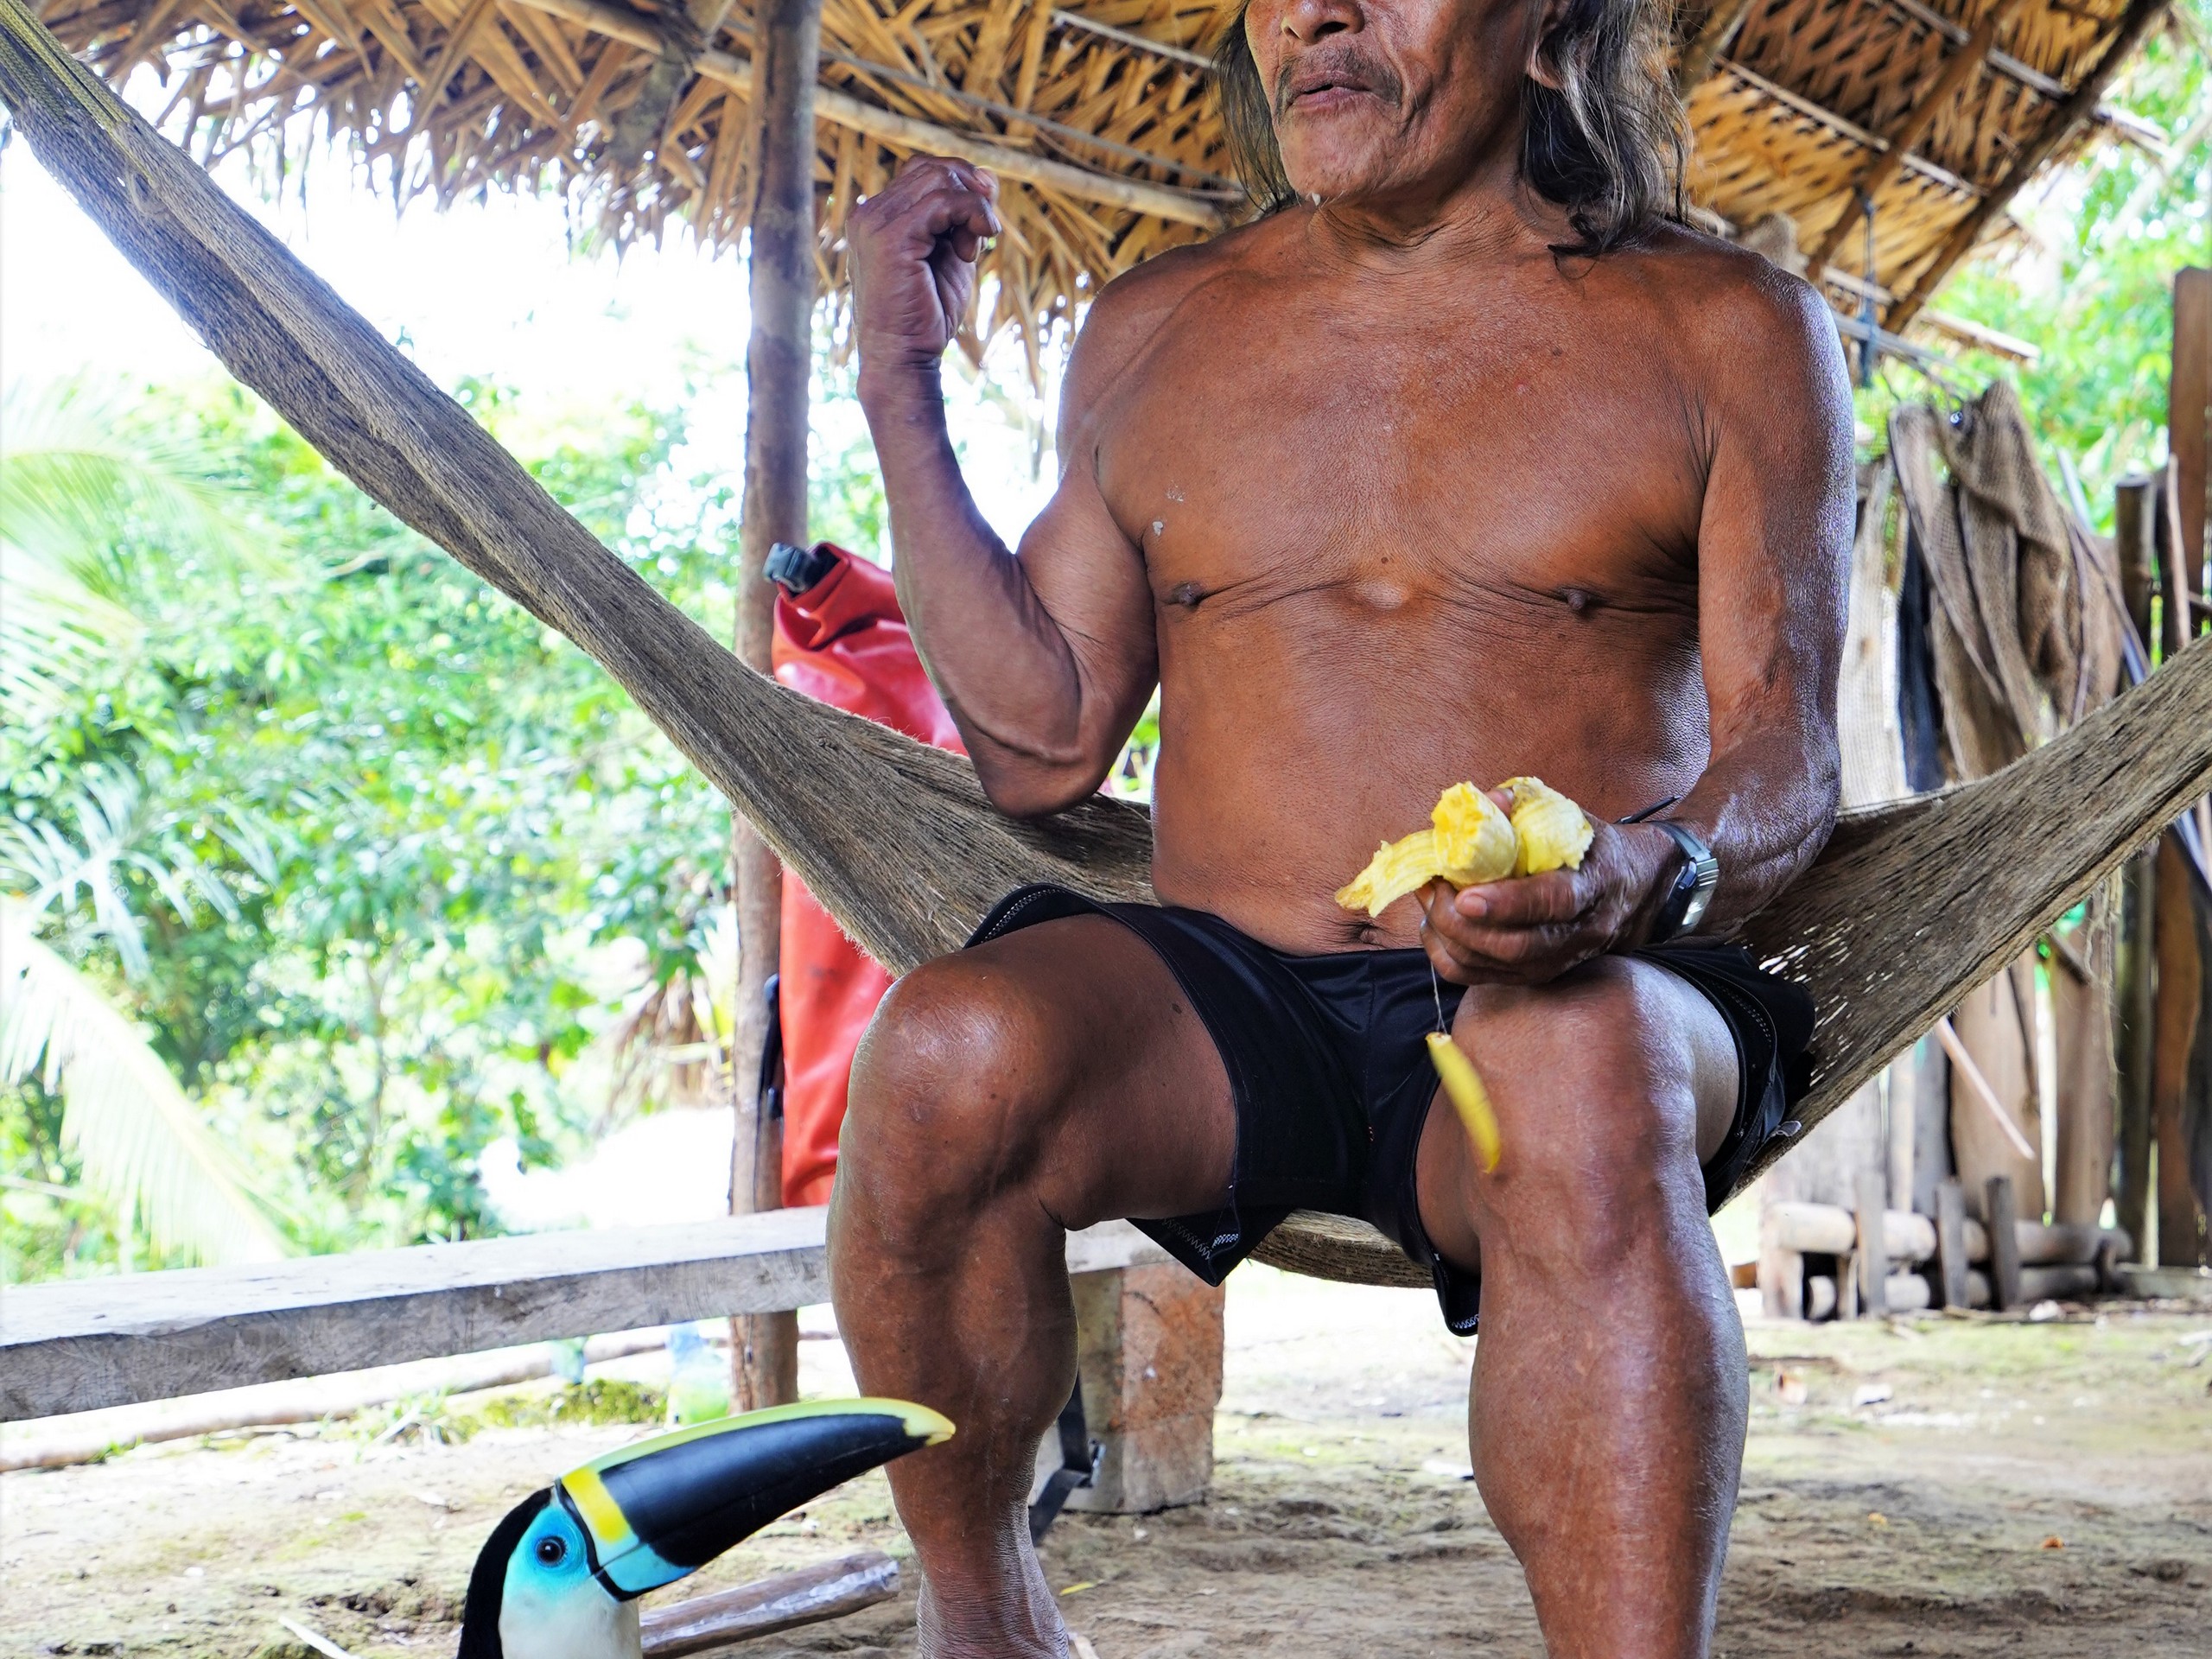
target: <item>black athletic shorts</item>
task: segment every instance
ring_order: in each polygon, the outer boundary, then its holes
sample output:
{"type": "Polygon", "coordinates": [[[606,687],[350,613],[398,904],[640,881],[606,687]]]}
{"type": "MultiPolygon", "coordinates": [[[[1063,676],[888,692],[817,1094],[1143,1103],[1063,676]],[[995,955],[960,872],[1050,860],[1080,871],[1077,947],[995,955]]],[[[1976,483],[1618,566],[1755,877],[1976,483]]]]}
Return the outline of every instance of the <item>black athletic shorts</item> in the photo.
{"type": "MultiPolygon", "coordinates": [[[[1210,1213],[1133,1222],[1209,1284],[1218,1284],[1295,1208],[1355,1217],[1371,1223],[1432,1273],[1447,1325],[1463,1335],[1476,1330],[1479,1280],[1446,1264],[1431,1244],[1418,1216],[1414,1166],[1420,1136],[1438,1084],[1423,1039],[1454,1011],[1463,988],[1436,981],[1422,950],[1401,949],[1305,956],[1274,950],[1211,913],[1183,908],[1100,903],[1055,885],[1020,888],[995,906],[969,941],[973,945],[1049,920],[1087,913],[1109,916],[1142,938],[1170,969],[1209,1032],[1229,1073],[1237,1117],[1237,1147],[1227,1206],[1210,1213]]],[[[1768,1141],[1798,1132],[1787,1113],[1806,1089],[1813,1006],[1801,988],[1761,969],[1742,947],[1683,942],[1634,952],[1694,986],[1719,1011],[1737,1044],[1740,1081],[1736,1120],[1704,1172],[1709,1208],[1716,1208],[1768,1141]]]]}

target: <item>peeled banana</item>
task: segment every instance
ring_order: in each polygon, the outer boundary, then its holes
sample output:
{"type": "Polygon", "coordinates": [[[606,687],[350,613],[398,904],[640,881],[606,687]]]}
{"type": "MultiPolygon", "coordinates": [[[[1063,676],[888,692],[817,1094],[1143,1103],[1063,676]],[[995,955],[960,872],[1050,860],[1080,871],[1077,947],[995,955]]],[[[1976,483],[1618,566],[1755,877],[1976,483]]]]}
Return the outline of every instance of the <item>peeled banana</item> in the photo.
{"type": "Polygon", "coordinates": [[[1531,776],[1509,780],[1514,806],[1510,817],[1483,791],[1465,782],[1446,789],[1433,811],[1431,828],[1382,845],[1361,874],[1334,895],[1340,906],[1378,917],[1389,904],[1440,877],[1458,887],[1562,868],[1579,868],[1593,832],[1577,804],[1531,776]]]}
{"type": "Polygon", "coordinates": [[[1446,1094],[1468,1133],[1483,1172],[1495,1171],[1503,1152],[1500,1132],[1485,1086],[1471,1062],[1446,1032],[1433,1032],[1426,1039],[1429,1054],[1446,1094]]]}
{"type": "Polygon", "coordinates": [[[1575,802],[1533,777],[1516,777],[1503,786],[1512,794],[1511,823],[1519,845],[1513,872],[1516,877],[1561,868],[1578,868],[1594,836],[1589,819],[1575,802]]]}

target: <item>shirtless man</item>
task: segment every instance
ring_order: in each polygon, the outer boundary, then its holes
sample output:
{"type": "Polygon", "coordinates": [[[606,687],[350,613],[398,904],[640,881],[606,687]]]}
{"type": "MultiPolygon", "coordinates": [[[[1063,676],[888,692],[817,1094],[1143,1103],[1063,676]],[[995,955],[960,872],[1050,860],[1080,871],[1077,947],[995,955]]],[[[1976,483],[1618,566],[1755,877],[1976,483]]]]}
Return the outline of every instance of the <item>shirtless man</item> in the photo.
{"type": "Polygon", "coordinates": [[[1012,815],[1049,814],[1097,789],[1156,683],[1162,694],[1153,906],[1100,906],[1052,888],[1015,894],[962,951],[911,973],[889,994],[855,1063],[830,1231],[835,1299],[861,1384],[941,1408],[958,1436],[892,1467],[897,1502],[925,1574],[921,1645],[933,1656],[1060,1656],[1067,1637],[1024,1529],[1033,1451],[1076,1371],[1063,1230],[1128,1217],[1215,1283],[1294,1206],[1366,1217],[1431,1269],[1453,1329],[1481,1328],[1469,1419],[1472,1460],[1490,1513],[1522,1562],[1552,1653],[1655,1659],[1707,1651],[1742,1452],[1748,1392],[1741,1334],[1706,1212],[1783,1118],[1809,1005],[1722,940],[1818,853],[1838,794],[1834,709],[1852,513],[1852,415],[1833,321],[1806,285],[1674,221],[1680,119],[1651,48],[1652,0],[1249,0],[1220,74],[1243,170],[1268,213],[1244,228],[1149,261],[1098,296],[1068,369],[1058,493],[1011,555],[974,508],[946,435],[938,368],[997,219],[995,181],[968,164],[921,158],[851,220],[861,391],[884,474],[905,612],[992,800],[1012,815]],[[1525,773],[1569,792],[1598,823],[1582,868],[1404,899],[1374,923],[1332,902],[1379,842],[1421,826],[1443,786],[1525,773]],[[1440,1016],[1491,1084],[1505,1154],[1483,1173],[1422,1049],[1440,1016]]]}

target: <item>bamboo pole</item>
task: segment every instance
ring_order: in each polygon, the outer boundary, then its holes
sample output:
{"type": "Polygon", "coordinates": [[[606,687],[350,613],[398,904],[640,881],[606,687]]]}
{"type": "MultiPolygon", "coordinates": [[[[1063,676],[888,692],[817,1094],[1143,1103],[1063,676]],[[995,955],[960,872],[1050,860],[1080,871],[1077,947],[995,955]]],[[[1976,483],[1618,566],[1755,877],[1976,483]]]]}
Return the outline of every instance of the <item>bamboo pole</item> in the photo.
{"type": "MultiPolygon", "coordinates": [[[[764,569],[772,545],[806,540],[809,387],[815,265],[814,105],[819,50],[820,0],[769,0],[759,14],[754,92],[749,105],[755,163],[750,224],[747,454],[734,647],[738,657],[758,672],[771,671],[774,589],[764,569]]],[[[781,1128],[757,1084],[770,1019],[765,993],[779,961],[782,870],[773,850],[742,814],[733,813],[733,848],[741,957],[733,1049],[737,1119],[731,1187],[733,1213],[781,1207],[781,1128]]],[[[733,1380],[737,1408],[746,1411],[797,1399],[797,1313],[785,1311],[733,1319],[733,1380]]]]}

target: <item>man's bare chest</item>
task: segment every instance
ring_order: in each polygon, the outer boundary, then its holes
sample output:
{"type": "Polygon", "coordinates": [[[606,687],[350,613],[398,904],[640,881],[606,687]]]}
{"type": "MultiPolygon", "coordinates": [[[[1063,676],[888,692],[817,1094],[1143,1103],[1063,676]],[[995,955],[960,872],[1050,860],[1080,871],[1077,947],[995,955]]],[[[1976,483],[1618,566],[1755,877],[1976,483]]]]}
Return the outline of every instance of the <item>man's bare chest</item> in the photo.
{"type": "Polygon", "coordinates": [[[1116,520],[1143,551],[1157,598],[1187,610],[1219,595],[1219,612],[1257,609],[1275,598],[1321,594],[1384,611],[1428,598],[1560,598],[1573,602],[1669,606],[1694,585],[1696,525],[1704,483],[1694,428],[1680,395],[1645,364],[1601,361],[1586,347],[1537,332],[1474,340],[1435,328],[1268,340],[1232,334],[1203,352],[1192,329],[1177,329],[1181,348],[1149,353],[1146,377],[1116,400],[1100,432],[1099,480],[1116,520]]]}

